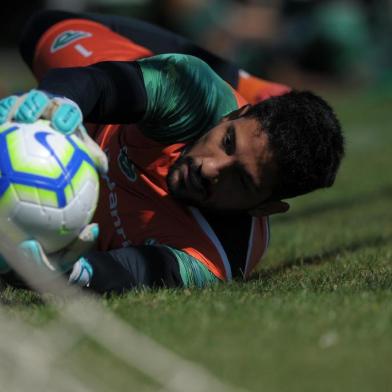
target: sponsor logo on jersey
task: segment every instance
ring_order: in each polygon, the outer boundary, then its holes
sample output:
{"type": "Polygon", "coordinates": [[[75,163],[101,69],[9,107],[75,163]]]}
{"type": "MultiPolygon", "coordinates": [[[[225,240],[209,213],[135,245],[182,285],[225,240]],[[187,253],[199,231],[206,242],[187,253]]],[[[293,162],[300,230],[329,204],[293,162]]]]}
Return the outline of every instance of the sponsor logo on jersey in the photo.
{"type": "Polygon", "coordinates": [[[58,35],[54,40],[52,44],[50,49],[51,53],[53,53],[65,47],[74,42],[83,38],[91,37],[93,35],[89,32],[71,30],[67,30],[58,35]]]}
{"type": "Polygon", "coordinates": [[[123,146],[121,149],[117,159],[119,167],[122,172],[131,182],[135,182],[138,179],[137,170],[135,166],[129,159],[127,153],[127,147],[123,146]]]}
{"type": "MultiPolygon", "coordinates": [[[[127,238],[124,227],[123,228],[123,223],[120,217],[118,209],[118,198],[116,190],[116,183],[109,177],[108,173],[104,173],[106,174],[102,174],[102,178],[106,184],[109,191],[108,199],[109,203],[109,209],[112,220],[115,230],[116,234],[120,237],[122,247],[127,247],[132,245],[132,242],[127,238]]],[[[108,158],[109,163],[110,161],[109,150],[105,148],[105,152],[108,158]]]]}

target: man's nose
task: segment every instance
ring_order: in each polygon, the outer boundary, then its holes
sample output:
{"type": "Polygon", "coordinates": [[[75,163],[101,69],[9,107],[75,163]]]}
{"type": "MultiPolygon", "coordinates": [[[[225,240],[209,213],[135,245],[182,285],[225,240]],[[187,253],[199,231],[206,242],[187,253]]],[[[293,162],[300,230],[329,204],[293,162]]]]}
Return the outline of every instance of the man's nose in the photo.
{"type": "Polygon", "coordinates": [[[213,181],[219,180],[223,172],[232,165],[232,158],[228,156],[219,159],[217,158],[208,157],[204,158],[202,162],[201,173],[203,177],[213,181]]]}

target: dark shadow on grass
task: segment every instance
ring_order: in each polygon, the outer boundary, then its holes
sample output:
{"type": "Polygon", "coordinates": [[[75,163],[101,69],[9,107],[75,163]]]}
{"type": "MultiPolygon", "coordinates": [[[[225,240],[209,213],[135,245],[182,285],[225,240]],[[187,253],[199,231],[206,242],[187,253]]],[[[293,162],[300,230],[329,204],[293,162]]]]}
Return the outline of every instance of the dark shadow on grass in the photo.
{"type": "Polygon", "coordinates": [[[36,293],[31,290],[19,279],[18,279],[16,274],[12,272],[8,273],[0,276],[0,305],[7,306],[24,306],[29,307],[33,305],[43,305],[45,303],[38,293],[36,293]]]}
{"type": "Polygon", "coordinates": [[[329,212],[341,211],[349,208],[361,206],[381,200],[387,199],[391,200],[392,196],[392,186],[387,186],[372,192],[364,193],[338,200],[334,200],[319,205],[313,206],[297,212],[295,211],[287,213],[288,214],[279,215],[273,218],[273,223],[284,223],[303,218],[311,217],[322,213],[329,212]]]}
{"type": "Polygon", "coordinates": [[[352,242],[348,244],[341,245],[323,252],[308,256],[302,257],[298,257],[286,260],[282,264],[266,269],[260,271],[252,276],[252,280],[263,279],[268,279],[281,274],[288,270],[292,269],[293,267],[318,265],[335,260],[337,256],[346,253],[352,253],[365,248],[377,247],[392,243],[392,238],[388,238],[379,236],[374,236],[352,242]]]}

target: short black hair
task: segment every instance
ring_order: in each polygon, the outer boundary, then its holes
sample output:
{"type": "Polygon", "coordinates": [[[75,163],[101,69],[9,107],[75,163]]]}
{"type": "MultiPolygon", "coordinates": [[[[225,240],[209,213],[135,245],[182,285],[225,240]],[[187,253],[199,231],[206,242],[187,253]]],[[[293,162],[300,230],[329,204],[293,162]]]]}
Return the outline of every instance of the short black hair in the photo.
{"type": "Polygon", "coordinates": [[[250,107],[243,117],[254,118],[258,120],[262,130],[267,133],[277,169],[277,181],[273,189],[272,199],[283,199],[305,194],[319,188],[329,187],[333,184],[341,161],[344,155],[344,140],[340,124],[333,110],[325,100],[309,91],[292,91],[285,94],[268,99],[250,107]]]}

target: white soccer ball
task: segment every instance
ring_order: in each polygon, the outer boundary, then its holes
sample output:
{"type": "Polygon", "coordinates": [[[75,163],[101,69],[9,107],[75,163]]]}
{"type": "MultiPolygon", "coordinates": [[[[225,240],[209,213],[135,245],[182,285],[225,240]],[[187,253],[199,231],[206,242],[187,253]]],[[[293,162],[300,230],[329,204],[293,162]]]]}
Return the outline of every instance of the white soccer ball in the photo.
{"type": "Polygon", "coordinates": [[[0,126],[0,230],[5,230],[17,244],[28,239],[38,240],[48,254],[59,250],[63,248],[76,238],[82,228],[91,221],[97,204],[99,189],[99,180],[93,161],[82,141],[75,135],[65,136],[51,127],[48,121],[41,120],[33,124],[9,123],[0,126]]]}

